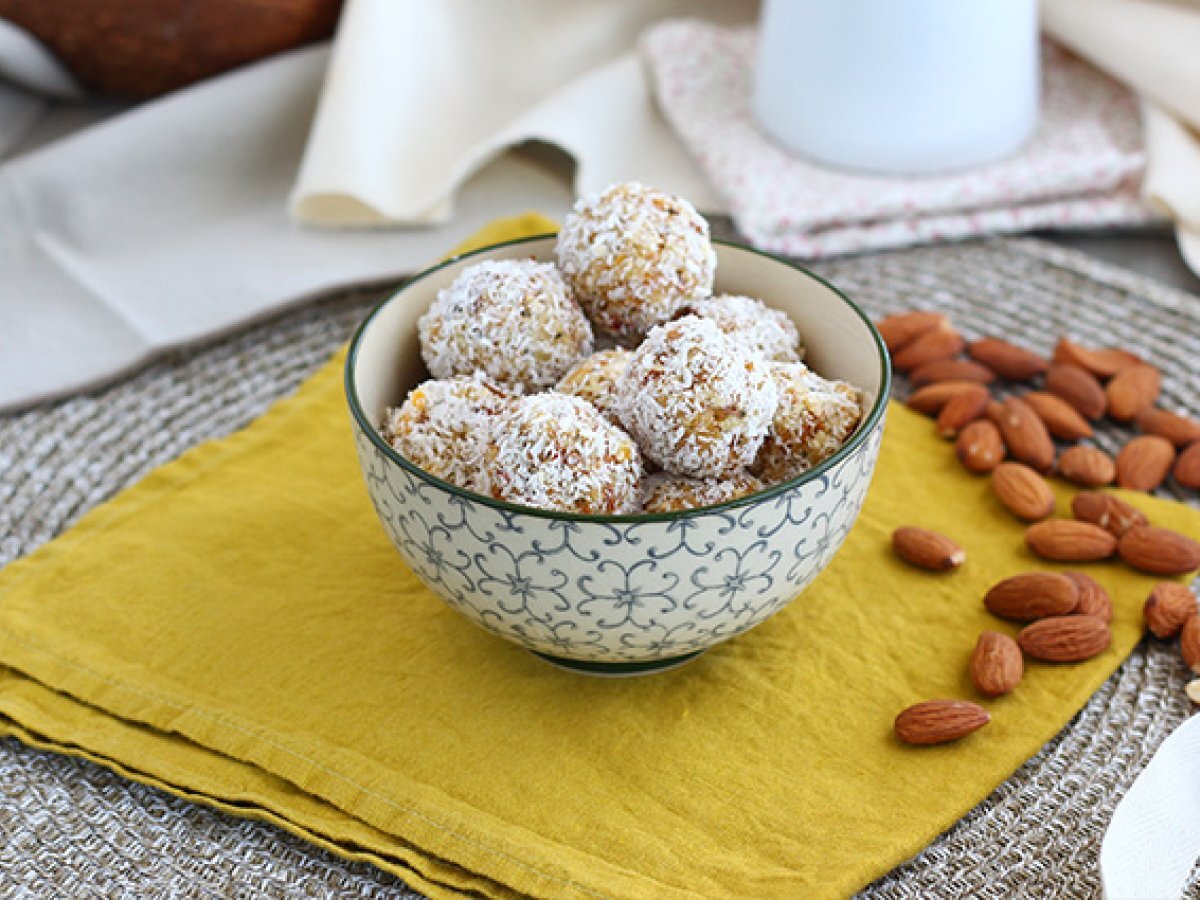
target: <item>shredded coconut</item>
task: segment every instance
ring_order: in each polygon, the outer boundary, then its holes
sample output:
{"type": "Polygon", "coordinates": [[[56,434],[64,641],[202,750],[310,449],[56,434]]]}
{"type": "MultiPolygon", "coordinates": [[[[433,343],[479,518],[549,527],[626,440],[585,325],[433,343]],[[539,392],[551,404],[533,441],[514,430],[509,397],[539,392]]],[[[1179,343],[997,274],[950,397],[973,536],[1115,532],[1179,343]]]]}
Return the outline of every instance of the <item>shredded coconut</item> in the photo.
{"type": "Polygon", "coordinates": [[[500,499],[544,509],[603,515],[627,513],[636,509],[642,466],[637,446],[626,433],[606,420],[593,405],[580,398],[552,391],[520,398],[508,413],[498,418],[490,432],[485,464],[492,495],[500,499]]]}
{"type": "Polygon", "coordinates": [[[723,479],[697,479],[665,473],[654,474],[644,479],[641,490],[643,511],[647,513],[665,513],[697,508],[728,502],[754,493],[762,489],[763,485],[757,478],[747,472],[742,471],[723,479]]]}
{"type": "Polygon", "coordinates": [[[429,380],[410,391],[403,405],[386,411],[381,433],[391,446],[420,468],[439,478],[470,490],[486,493],[487,487],[483,472],[483,460],[487,433],[497,416],[509,409],[514,401],[511,396],[479,373],[470,376],[446,380],[429,380]]]}
{"type": "Polygon", "coordinates": [[[555,390],[583,398],[591,403],[611,422],[620,426],[620,422],[615,410],[616,398],[616,384],[628,366],[632,353],[627,350],[616,348],[595,353],[580,362],[560,380],[555,390]]]}
{"type": "Polygon", "coordinates": [[[783,311],[768,307],[760,300],[740,295],[723,294],[712,298],[690,302],[681,308],[681,314],[693,314],[713,321],[731,339],[744,344],[759,352],[769,361],[784,362],[799,362],[802,357],[800,336],[794,324],[783,311]]]}
{"type": "Polygon", "coordinates": [[[595,325],[624,342],[635,342],[653,326],[668,321],[682,304],[711,295],[716,263],[707,222],[688,201],[633,182],[613,185],[601,193],[580,199],[565,219],[555,246],[559,269],[595,325]]]}
{"type": "Polygon", "coordinates": [[[422,357],[434,378],[449,378],[481,371],[503,386],[519,393],[539,391],[554,384],[579,360],[591,354],[593,342],[592,328],[553,264],[526,260],[487,260],[464,269],[449,287],[442,290],[418,323],[422,357]]]}
{"type": "Polygon", "coordinates": [[[800,363],[772,364],[772,374],[779,391],[779,404],[768,435],[750,470],[766,483],[777,483],[800,475],[836,452],[853,434],[862,416],[861,391],[846,382],[826,380],[800,363]]]}
{"type": "Polygon", "coordinates": [[[668,472],[700,478],[717,477],[745,468],[755,458],[774,416],[778,397],[768,364],[757,352],[728,340],[714,322],[691,315],[654,328],[634,354],[617,388],[619,418],[649,459],[668,472]]]}

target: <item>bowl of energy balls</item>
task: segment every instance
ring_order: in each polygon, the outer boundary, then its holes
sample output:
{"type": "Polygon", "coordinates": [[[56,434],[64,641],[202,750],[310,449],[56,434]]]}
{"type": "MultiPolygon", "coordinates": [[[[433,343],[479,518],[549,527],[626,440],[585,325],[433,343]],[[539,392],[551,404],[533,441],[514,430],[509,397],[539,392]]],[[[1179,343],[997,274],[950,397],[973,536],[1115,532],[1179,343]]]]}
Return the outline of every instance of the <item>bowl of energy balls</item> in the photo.
{"type": "Polygon", "coordinates": [[[599,674],[633,674],[670,668],[754,627],[793,600],[827,565],[854,524],[870,483],[883,430],[891,367],[884,344],[867,317],[839,290],[802,268],[746,247],[711,240],[707,223],[687,201],[632,182],[580,199],[557,234],[510,242],[463,255],[423,272],[372,311],[352,339],[346,365],[346,387],[361,468],[377,514],[404,561],[445,602],[482,627],[564,668],[599,674]]]}

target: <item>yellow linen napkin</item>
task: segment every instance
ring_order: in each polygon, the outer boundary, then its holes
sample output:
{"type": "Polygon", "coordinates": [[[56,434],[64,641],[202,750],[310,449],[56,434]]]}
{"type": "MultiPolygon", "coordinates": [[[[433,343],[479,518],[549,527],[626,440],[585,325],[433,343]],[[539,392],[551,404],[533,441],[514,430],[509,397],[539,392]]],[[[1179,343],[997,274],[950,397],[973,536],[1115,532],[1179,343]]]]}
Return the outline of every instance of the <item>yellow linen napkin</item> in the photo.
{"type": "MultiPolygon", "coordinates": [[[[89,514],[74,529],[0,573],[0,729],[30,743],[84,756],[185,797],[274,822],[338,852],[371,860],[433,895],[593,897],[841,896],[912,855],[984,797],[1062,727],[1126,655],[1140,635],[1140,605],[1154,580],[1112,563],[1087,567],[1111,592],[1117,606],[1112,650],[1075,667],[1032,664],[1015,695],[989,703],[993,724],[956,745],[912,750],[893,740],[890,721],[903,705],[934,696],[972,697],[965,661],[983,628],[1015,631],[984,612],[981,595],[998,578],[1042,565],[1023,548],[1021,527],[993,500],[987,480],[965,474],[927,420],[893,405],[873,487],[858,524],[834,562],[799,599],[771,620],[675,672],[611,681],[561,672],[466,622],[422,587],[389,545],[360,480],[342,391],[340,354],[298,391],[244,431],[197,448],[89,514]],[[970,556],[961,572],[936,577],[903,566],[890,553],[889,532],[902,523],[930,526],[958,538],[970,556]]],[[[1131,499],[1158,523],[1197,534],[1200,515],[1187,507],[1139,496],[1131,499]]],[[[502,222],[485,241],[545,229],[544,219],[502,222]]]]}

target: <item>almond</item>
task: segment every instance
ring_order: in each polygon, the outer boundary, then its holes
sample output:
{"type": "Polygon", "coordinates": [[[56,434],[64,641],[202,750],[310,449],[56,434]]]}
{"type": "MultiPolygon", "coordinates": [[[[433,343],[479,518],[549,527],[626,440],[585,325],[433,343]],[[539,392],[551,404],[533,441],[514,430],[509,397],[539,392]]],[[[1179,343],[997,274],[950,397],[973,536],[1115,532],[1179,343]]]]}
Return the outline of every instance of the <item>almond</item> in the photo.
{"type": "Polygon", "coordinates": [[[992,422],[986,419],[980,419],[966,425],[959,433],[956,442],[956,453],[963,466],[970,472],[977,474],[992,472],[1004,458],[1006,449],[998,427],[992,422]]]}
{"type": "Polygon", "coordinates": [[[994,585],[984,597],[984,604],[992,614],[1008,619],[1019,621],[1028,621],[1051,615],[1063,615],[1071,613],[1077,606],[1079,595],[1077,588],[1073,581],[1058,573],[1031,572],[1008,577],[994,585]]]}
{"type": "Polygon", "coordinates": [[[1155,435],[1144,435],[1131,439],[1121,450],[1116,457],[1116,483],[1129,490],[1151,491],[1160,486],[1167,476],[1175,460],[1175,450],[1170,441],[1155,435]]]}
{"type": "Polygon", "coordinates": [[[1004,439],[1013,457],[1041,472],[1049,471],[1053,465],[1055,452],[1054,444],[1043,422],[1029,405],[1019,398],[1011,397],[1002,402],[999,412],[999,425],[1004,439]]]}
{"type": "Polygon", "coordinates": [[[1197,603],[1195,595],[1186,586],[1173,582],[1161,582],[1152,589],[1143,607],[1143,615],[1147,628],[1157,637],[1163,639],[1171,638],[1178,634],[1187,620],[1197,614],[1197,603]]]}
{"type": "Polygon", "coordinates": [[[925,332],[919,335],[895,354],[893,358],[894,368],[904,371],[912,370],[931,361],[955,357],[964,347],[963,337],[949,325],[944,325],[925,332]]]}
{"type": "Polygon", "coordinates": [[[1073,442],[1093,435],[1093,430],[1086,420],[1067,402],[1054,394],[1043,392],[1029,392],[1021,396],[1023,400],[1030,405],[1042,420],[1051,435],[1062,440],[1073,442]]]}
{"type": "Polygon", "coordinates": [[[1188,573],[1200,568],[1200,543],[1186,536],[1165,528],[1150,526],[1136,526],[1129,529],[1120,539],[1117,551],[1123,560],[1136,569],[1154,574],[1165,575],[1178,575],[1188,573]]]}
{"type": "Polygon", "coordinates": [[[978,691],[986,697],[993,698],[1009,693],[1018,685],[1023,675],[1024,667],[1023,659],[1019,646],[1010,636],[993,631],[984,631],[980,635],[971,657],[969,670],[972,681],[978,691]]]}
{"type": "Polygon", "coordinates": [[[894,531],[892,537],[893,548],[897,555],[911,564],[934,571],[946,571],[959,567],[965,560],[965,553],[959,545],[949,538],[935,531],[914,527],[901,527],[894,531]]]}
{"type": "Polygon", "coordinates": [[[1200,423],[1181,415],[1157,408],[1150,408],[1140,412],[1136,418],[1137,427],[1144,433],[1157,435],[1165,438],[1177,447],[1182,447],[1200,441],[1200,423]]]}
{"type": "Polygon", "coordinates": [[[1023,628],[1017,636],[1017,643],[1024,653],[1033,658],[1050,662],[1078,662],[1092,658],[1107,649],[1111,642],[1111,634],[1108,624],[1101,619],[1093,616],[1056,616],[1042,619],[1023,628]]]}
{"type": "Polygon", "coordinates": [[[1180,648],[1184,662],[1193,673],[1200,674],[1200,617],[1194,615],[1187,620],[1181,630],[1180,637],[1180,648]]]}
{"type": "Polygon", "coordinates": [[[987,366],[1003,378],[1012,381],[1025,381],[1048,370],[1048,361],[1030,351],[1000,339],[994,338],[985,338],[969,343],[966,348],[968,354],[977,361],[987,366]]]}
{"type": "Polygon", "coordinates": [[[1104,621],[1111,623],[1113,616],[1113,606],[1111,598],[1107,590],[1089,575],[1079,572],[1064,572],[1063,575],[1074,583],[1079,593],[1078,604],[1071,613],[1077,615],[1091,615],[1100,618],[1104,621]]]}
{"type": "Polygon", "coordinates": [[[1132,527],[1149,524],[1147,517],[1134,507],[1110,494],[1099,492],[1081,492],[1072,499],[1072,510],[1075,517],[1080,520],[1090,522],[1104,528],[1119,538],[1132,527]]]}
{"type": "Polygon", "coordinates": [[[894,353],[923,333],[941,327],[948,327],[950,323],[945,314],[931,311],[910,311],[887,316],[875,323],[878,330],[890,352],[894,353]]]}
{"type": "Polygon", "coordinates": [[[1054,493],[1044,478],[1031,468],[1021,463],[1006,462],[997,466],[992,474],[992,488],[1000,502],[1018,518],[1024,521],[1038,521],[1053,514],[1055,504],[1054,493]]]}
{"type": "Polygon", "coordinates": [[[899,714],[894,723],[895,734],[902,742],[912,745],[932,745],[959,739],[977,730],[987,724],[990,718],[986,710],[974,703],[958,700],[930,700],[910,706],[899,714]]]}
{"type": "Polygon", "coordinates": [[[1094,350],[1083,347],[1064,337],[1057,342],[1053,355],[1053,360],[1058,363],[1071,364],[1081,367],[1100,379],[1108,379],[1121,370],[1130,366],[1139,364],[1143,361],[1134,354],[1124,350],[1113,348],[1094,350]]]}
{"type": "Polygon", "coordinates": [[[1161,374],[1157,368],[1146,364],[1139,364],[1121,370],[1114,375],[1105,388],[1108,401],[1108,416],[1117,421],[1123,422],[1130,421],[1151,407],[1158,398],[1161,388],[1161,374]]]}
{"type": "Polygon", "coordinates": [[[949,381],[931,384],[921,387],[910,394],[906,402],[907,406],[917,412],[930,416],[936,416],[951,399],[959,394],[977,389],[979,385],[974,382],[949,381]]]}
{"type": "Polygon", "coordinates": [[[1173,473],[1176,480],[1181,486],[1189,488],[1200,488],[1200,441],[1189,446],[1180,453],[1174,465],[1173,473]]]}
{"type": "Polygon", "coordinates": [[[1096,561],[1110,557],[1117,548],[1117,538],[1109,532],[1097,525],[1082,521],[1067,519],[1054,519],[1037,523],[1026,529],[1025,540],[1028,547],[1036,554],[1044,559],[1073,562],[1096,561]]]}
{"type": "Polygon", "coordinates": [[[1107,409],[1107,396],[1102,385],[1089,371],[1077,365],[1062,363],[1055,363],[1046,371],[1045,386],[1047,391],[1060,397],[1066,401],[1085,418],[1093,421],[1101,418],[1107,409]]]}
{"type": "Polygon", "coordinates": [[[1097,487],[1111,484],[1115,477],[1116,469],[1113,459],[1105,452],[1095,447],[1087,446],[1075,446],[1065,450],[1058,459],[1057,468],[1060,475],[1069,482],[1087,487],[1097,487]]]}
{"type": "Polygon", "coordinates": [[[940,411],[937,420],[937,431],[943,438],[954,438],[962,427],[980,418],[983,414],[991,398],[986,387],[976,384],[974,390],[965,390],[952,397],[940,411]]]}
{"type": "Polygon", "coordinates": [[[927,384],[945,381],[966,381],[984,384],[988,384],[995,380],[997,374],[982,364],[970,360],[952,359],[942,359],[930,362],[916,368],[909,375],[910,384],[915,388],[927,384]]]}

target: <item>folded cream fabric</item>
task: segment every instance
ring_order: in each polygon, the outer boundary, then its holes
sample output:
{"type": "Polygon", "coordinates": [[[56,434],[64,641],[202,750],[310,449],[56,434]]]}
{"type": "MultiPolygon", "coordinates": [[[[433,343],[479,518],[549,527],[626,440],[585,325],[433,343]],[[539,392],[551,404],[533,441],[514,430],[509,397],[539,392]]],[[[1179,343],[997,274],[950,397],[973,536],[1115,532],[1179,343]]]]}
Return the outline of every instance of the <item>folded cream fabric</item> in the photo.
{"type": "Polygon", "coordinates": [[[1101,68],[1129,85],[1143,97],[1148,161],[1144,190],[1147,200],[1173,218],[1181,251],[1192,270],[1200,273],[1200,4],[1192,0],[1042,0],[1042,20],[1045,31],[1101,68]]]}
{"type": "Polygon", "coordinates": [[[707,212],[717,209],[710,189],[654,110],[634,49],[639,33],[657,18],[685,13],[719,21],[748,23],[756,20],[757,3],[714,0],[580,0],[567,4],[552,0],[497,4],[488,0],[350,0],[344,12],[320,106],[289,208],[305,224],[328,226],[442,222],[454,212],[456,191],[462,180],[510,147],[532,139],[551,143],[570,153],[576,163],[575,188],[586,194],[618,181],[638,179],[689,198],[707,212]]]}
{"type": "Polygon", "coordinates": [[[572,200],[570,189],[548,169],[521,155],[508,154],[480,171],[459,191],[456,218],[442,227],[348,234],[301,229],[287,218],[287,198],[300,161],[327,60],[327,48],[317,47],[281,56],[134,109],[45,148],[0,165],[0,410],[88,388],[141,364],[160,351],[221,332],[336,287],[395,278],[418,270],[439,252],[498,215],[534,206],[559,214],[572,200]]]}
{"type": "MultiPolygon", "coordinates": [[[[507,147],[532,139],[551,141],[575,155],[581,189],[633,176],[672,189],[714,210],[704,183],[650,104],[633,43],[643,24],[690,7],[726,21],[750,21],[757,12],[754,2],[686,4],[682,0],[495,3],[467,0],[430,4],[395,0],[348,3],[334,64],[326,80],[328,49],[319,47],[286,54],[162,98],[0,167],[0,410],[96,386],[162,351],[224,331],[330,289],[400,277],[496,217],[535,207],[561,216],[575,195],[553,167],[507,147]],[[391,224],[389,231],[322,231],[298,226],[288,215],[289,198],[307,220],[329,224],[391,224]],[[308,138],[324,83],[320,117],[308,138]]],[[[25,117],[36,114],[38,102],[16,92],[0,97],[25,117]]]]}
{"type": "Polygon", "coordinates": [[[24,31],[0,18],[0,160],[21,142],[45,112],[48,105],[45,97],[76,98],[82,96],[81,90],[69,73],[42,45],[24,31]]]}

